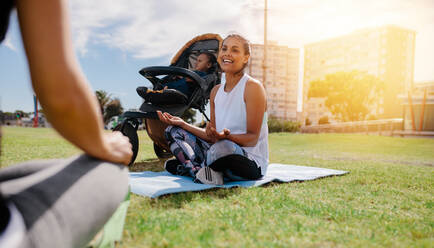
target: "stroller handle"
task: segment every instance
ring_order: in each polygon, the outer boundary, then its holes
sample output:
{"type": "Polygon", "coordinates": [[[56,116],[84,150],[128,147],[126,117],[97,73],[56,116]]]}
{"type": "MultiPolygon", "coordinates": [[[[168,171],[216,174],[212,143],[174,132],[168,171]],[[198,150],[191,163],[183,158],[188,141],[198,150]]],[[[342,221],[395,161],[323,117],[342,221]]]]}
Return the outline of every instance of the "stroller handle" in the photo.
{"type": "Polygon", "coordinates": [[[171,66],[150,66],[152,67],[148,67],[142,68],[139,72],[139,73],[153,83],[155,82],[153,81],[160,81],[160,79],[156,77],[162,75],[173,75],[187,77],[192,79],[194,83],[198,84],[202,90],[202,91],[206,91],[206,81],[193,71],[181,67],[171,66]]]}

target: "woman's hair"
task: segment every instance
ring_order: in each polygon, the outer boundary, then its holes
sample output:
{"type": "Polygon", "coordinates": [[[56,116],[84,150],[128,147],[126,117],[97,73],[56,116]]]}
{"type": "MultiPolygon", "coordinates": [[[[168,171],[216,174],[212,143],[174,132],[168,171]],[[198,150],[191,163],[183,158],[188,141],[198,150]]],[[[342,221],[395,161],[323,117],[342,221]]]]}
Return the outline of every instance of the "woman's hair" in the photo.
{"type": "Polygon", "coordinates": [[[209,64],[210,63],[211,63],[211,67],[209,68],[207,72],[208,74],[214,72],[216,70],[216,66],[218,66],[216,56],[213,54],[209,52],[201,52],[199,55],[203,54],[207,56],[209,64]]]}
{"type": "MultiPolygon", "coordinates": [[[[245,38],[245,37],[241,35],[236,33],[232,33],[225,37],[225,38],[222,43],[223,44],[229,38],[235,38],[242,42],[243,46],[244,53],[250,56],[251,52],[250,44],[249,40],[245,38]]],[[[247,67],[248,63],[249,62],[245,63],[242,69],[243,70],[247,67]]]]}

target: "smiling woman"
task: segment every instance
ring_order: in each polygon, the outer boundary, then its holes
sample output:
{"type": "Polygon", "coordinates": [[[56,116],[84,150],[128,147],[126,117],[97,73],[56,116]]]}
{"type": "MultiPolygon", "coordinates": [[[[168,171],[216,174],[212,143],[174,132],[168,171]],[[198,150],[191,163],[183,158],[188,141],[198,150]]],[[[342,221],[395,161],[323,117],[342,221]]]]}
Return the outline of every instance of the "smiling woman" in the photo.
{"type": "Polygon", "coordinates": [[[242,35],[232,34],[224,39],[218,58],[220,66],[226,77],[225,83],[214,87],[210,96],[210,105],[211,119],[205,129],[198,128],[185,122],[178,117],[174,117],[167,113],[159,113],[160,120],[170,125],[166,130],[166,138],[176,159],[166,161],[165,169],[174,174],[191,176],[200,182],[208,184],[223,184],[223,177],[233,180],[255,180],[261,178],[266,172],[268,164],[268,134],[265,90],[261,83],[244,73],[244,69],[248,63],[250,56],[250,44],[242,35]]]}

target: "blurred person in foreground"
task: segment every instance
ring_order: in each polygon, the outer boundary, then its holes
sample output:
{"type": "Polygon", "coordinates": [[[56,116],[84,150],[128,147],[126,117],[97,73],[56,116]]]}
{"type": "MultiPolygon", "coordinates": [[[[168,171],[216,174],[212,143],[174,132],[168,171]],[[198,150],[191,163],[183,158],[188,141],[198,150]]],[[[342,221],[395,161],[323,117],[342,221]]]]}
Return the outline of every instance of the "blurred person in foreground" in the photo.
{"type": "Polygon", "coordinates": [[[71,42],[67,2],[63,0],[2,0],[0,4],[0,42],[4,40],[8,25],[10,13],[16,7],[23,42],[30,72],[33,89],[41,104],[48,120],[61,136],[82,150],[85,154],[68,159],[41,161],[32,161],[0,169],[0,247],[84,247],[103,226],[126,196],[128,189],[128,169],[124,166],[130,162],[132,151],[128,139],[118,132],[104,133],[99,105],[78,64],[71,42]]]}

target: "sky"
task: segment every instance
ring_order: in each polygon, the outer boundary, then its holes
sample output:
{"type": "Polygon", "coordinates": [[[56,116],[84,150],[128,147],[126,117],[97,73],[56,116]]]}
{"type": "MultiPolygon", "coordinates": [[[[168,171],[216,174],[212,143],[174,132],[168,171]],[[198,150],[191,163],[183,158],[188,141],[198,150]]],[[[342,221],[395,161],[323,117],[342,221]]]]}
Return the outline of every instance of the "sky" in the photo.
{"type": "MultiPolygon", "coordinates": [[[[142,101],[135,91],[136,87],[152,85],[137,72],[143,67],[157,65],[168,65],[173,55],[188,41],[198,35],[205,33],[218,33],[223,37],[230,33],[236,32],[244,35],[253,43],[263,43],[263,17],[264,0],[222,0],[218,1],[204,0],[91,0],[72,0],[68,2],[74,48],[82,68],[93,90],[103,90],[120,99],[124,109],[138,108],[142,101]]],[[[392,24],[416,31],[415,68],[415,81],[434,81],[434,0],[351,0],[268,0],[268,39],[293,48],[302,48],[306,44],[350,33],[358,29],[392,24]]],[[[5,41],[0,45],[0,110],[7,111],[23,110],[27,112],[33,111],[33,95],[24,51],[22,45],[16,13],[12,13],[11,22],[5,41]]]]}

